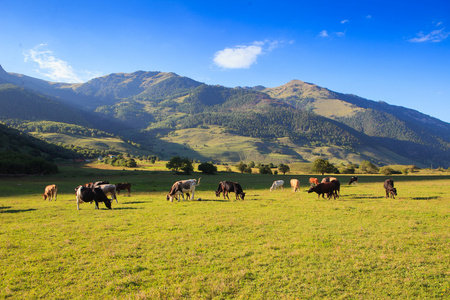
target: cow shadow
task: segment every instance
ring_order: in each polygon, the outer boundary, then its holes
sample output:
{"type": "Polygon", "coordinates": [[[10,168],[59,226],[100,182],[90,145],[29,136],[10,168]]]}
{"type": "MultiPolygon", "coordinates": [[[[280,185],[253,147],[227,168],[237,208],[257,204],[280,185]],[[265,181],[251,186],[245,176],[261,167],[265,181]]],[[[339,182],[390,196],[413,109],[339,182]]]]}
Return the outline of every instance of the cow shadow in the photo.
{"type": "Polygon", "coordinates": [[[416,197],[410,198],[413,200],[433,200],[440,199],[440,197],[438,196],[435,196],[431,197],[416,197]]]}
{"type": "Polygon", "coordinates": [[[11,210],[1,210],[0,213],[18,213],[31,211],[35,211],[38,209],[13,209],[11,210]]]}
{"type": "Polygon", "coordinates": [[[148,202],[142,201],[130,201],[128,202],[122,202],[122,204],[141,204],[146,203],[148,202]]]}
{"type": "MultiPolygon", "coordinates": [[[[197,200],[196,202],[232,202],[232,200],[222,199],[206,199],[202,198],[201,200],[197,200]]],[[[194,202],[193,200],[192,202],[194,202]]]]}
{"type": "Polygon", "coordinates": [[[116,207],[111,210],[134,210],[141,209],[143,208],[129,207],[116,207]]]}

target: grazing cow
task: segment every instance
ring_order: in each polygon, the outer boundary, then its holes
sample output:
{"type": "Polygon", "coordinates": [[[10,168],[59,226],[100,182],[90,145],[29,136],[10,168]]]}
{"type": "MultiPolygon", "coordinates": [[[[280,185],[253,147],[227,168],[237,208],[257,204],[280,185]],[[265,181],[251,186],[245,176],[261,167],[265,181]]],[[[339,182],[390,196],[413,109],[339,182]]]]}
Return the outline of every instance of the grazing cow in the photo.
{"type": "Polygon", "coordinates": [[[283,189],[284,181],[282,180],[276,180],[278,181],[274,181],[270,189],[270,191],[271,191],[280,187],[282,188],[280,189],[283,189]]]}
{"type": "Polygon", "coordinates": [[[322,179],[321,183],[328,182],[330,182],[334,180],[338,180],[334,177],[326,177],[322,179]]]}
{"type": "Polygon", "coordinates": [[[82,186],[80,186],[76,188],[75,189],[76,194],[77,210],[79,210],[79,204],[82,203],[90,202],[94,201],[95,203],[95,209],[99,209],[98,202],[104,202],[105,206],[109,209],[111,209],[111,202],[100,188],[90,188],[82,186]]]}
{"type": "Polygon", "coordinates": [[[107,184],[110,184],[109,181],[97,181],[96,183],[95,181],[93,185],[95,186],[107,184]]]}
{"type": "Polygon", "coordinates": [[[357,184],[358,182],[358,177],[356,176],[352,176],[354,177],[351,177],[350,181],[347,183],[350,185],[353,183],[357,184]]]}
{"type": "Polygon", "coordinates": [[[316,178],[309,178],[310,187],[311,186],[313,186],[314,184],[314,186],[319,184],[318,179],[316,178]]]}
{"type": "Polygon", "coordinates": [[[388,179],[384,182],[384,186],[386,194],[386,198],[389,198],[391,195],[394,200],[396,195],[397,197],[397,191],[395,187],[394,189],[394,183],[392,179],[388,179]]]}
{"type": "Polygon", "coordinates": [[[44,200],[45,200],[48,198],[49,201],[52,201],[54,199],[56,202],[57,198],[57,187],[54,183],[53,185],[50,185],[46,186],[43,196],[44,200]]]}
{"type": "Polygon", "coordinates": [[[112,184],[102,184],[101,185],[97,185],[93,186],[96,188],[100,188],[106,196],[111,195],[111,203],[115,198],[117,204],[118,202],[116,194],[116,186],[112,184]]]}
{"type": "Polygon", "coordinates": [[[120,190],[127,190],[128,194],[128,196],[130,196],[131,184],[132,183],[118,183],[114,186],[116,186],[116,190],[117,194],[120,194],[120,190]]]}
{"type": "Polygon", "coordinates": [[[221,192],[222,193],[223,193],[224,200],[226,196],[229,201],[229,197],[228,194],[231,192],[235,192],[236,201],[240,199],[244,200],[245,194],[242,188],[238,182],[226,181],[222,181],[221,183],[220,181],[218,188],[215,192],[216,196],[219,197],[221,192]]]}
{"type": "Polygon", "coordinates": [[[335,200],[337,195],[337,197],[339,197],[336,191],[338,190],[340,185],[338,187],[338,181],[333,181],[331,182],[327,182],[321,183],[316,186],[311,186],[309,190],[308,189],[308,193],[317,192],[318,196],[319,199],[321,194],[324,199],[324,194],[327,194],[329,200],[333,195],[335,200]]]}
{"type": "Polygon", "coordinates": [[[170,191],[169,192],[166,197],[166,200],[170,200],[170,202],[173,202],[173,199],[177,199],[179,203],[180,199],[177,197],[181,196],[184,202],[184,195],[182,194],[186,193],[187,197],[191,197],[191,200],[194,200],[194,196],[196,185],[197,187],[200,183],[200,179],[202,178],[199,178],[198,182],[194,179],[184,180],[175,182],[172,186],[170,191]]]}
{"type": "Polygon", "coordinates": [[[295,179],[291,179],[290,182],[291,187],[293,190],[295,192],[300,189],[300,184],[299,180],[295,179]]]}

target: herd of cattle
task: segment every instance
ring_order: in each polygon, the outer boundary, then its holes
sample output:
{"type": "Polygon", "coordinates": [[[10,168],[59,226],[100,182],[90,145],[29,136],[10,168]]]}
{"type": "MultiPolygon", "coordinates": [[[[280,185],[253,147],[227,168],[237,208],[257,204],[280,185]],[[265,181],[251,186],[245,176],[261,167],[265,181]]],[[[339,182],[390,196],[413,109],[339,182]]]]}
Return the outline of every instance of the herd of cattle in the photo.
{"type": "MultiPolygon", "coordinates": [[[[75,188],[77,208],[79,211],[79,204],[88,202],[90,203],[95,202],[95,208],[98,209],[98,203],[103,202],[108,209],[111,209],[111,204],[115,199],[118,204],[116,193],[119,194],[121,190],[127,190],[129,197],[131,192],[131,183],[123,183],[111,184],[107,181],[99,181],[84,184],[75,188]],[[107,196],[111,196],[110,200],[107,196]]],[[[308,193],[315,192],[324,199],[326,194],[328,199],[334,199],[339,198],[340,190],[340,184],[339,180],[333,177],[324,177],[320,183],[317,178],[309,178],[310,187],[308,193]]],[[[194,200],[195,189],[200,183],[200,177],[197,183],[196,179],[181,180],[174,183],[165,199],[173,203],[174,198],[176,201],[185,200],[184,194],[186,194],[186,199],[194,200]]],[[[236,200],[244,200],[245,194],[241,186],[238,182],[228,181],[220,181],[215,193],[218,198],[222,192],[224,199],[229,199],[228,193],[234,192],[236,200]]],[[[54,184],[46,186],[43,196],[45,201],[47,198],[49,201],[56,200],[58,187],[54,184]]],[[[387,179],[383,184],[386,194],[386,198],[397,196],[397,192],[392,179],[387,179]]],[[[275,180],[270,188],[270,192],[279,188],[283,189],[284,184],[284,180],[275,180]]],[[[296,179],[290,179],[290,185],[295,193],[300,187],[300,182],[296,179]]],[[[349,185],[358,183],[358,177],[353,176],[348,183],[349,185]]]]}

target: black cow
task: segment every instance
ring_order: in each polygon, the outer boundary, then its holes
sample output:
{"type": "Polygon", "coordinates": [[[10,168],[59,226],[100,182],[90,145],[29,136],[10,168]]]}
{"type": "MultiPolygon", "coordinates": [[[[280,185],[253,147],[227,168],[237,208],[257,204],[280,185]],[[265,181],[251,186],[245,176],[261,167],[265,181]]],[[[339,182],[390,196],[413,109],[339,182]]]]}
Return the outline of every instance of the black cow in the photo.
{"type": "Polygon", "coordinates": [[[339,197],[338,192],[340,188],[340,184],[338,180],[334,180],[330,182],[325,182],[321,183],[316,186],[311,186],[309,190],[308,189],[308,193],[317,192],[318,196],[319,199],[321,194],[324,199],[324,194],[327,194],[329,200],[333,195],[335,200],[337,196],[338,197],[339,197]]]}
{"type": "Polygon", "coordinates": [[[231,192],[235,192],[236,200],[240,200],[240,197],[243,201],[244,200],[245,194],[242,188],[238,182],[226,181],[222,181],[221,183],[220,181],[218,188],[215,192],[217,197],[219,197],[221,192],[222,194],[223,192],[224,200],[226,196],[229,200],[228,194],[231,192]]]}
{"type": "Polygon", "coordinates": [[[98,202],[104,202],[105,206],[109,209],[111,209],[111,200],[107,198],[107,197],[102,190],[103,189],[97,188],[90,188],[82,186],[80,186],[75,189],[76,195],[77,206],[77,210],[79,210],[79,204],[82,203],[90,202],[94,201],[95,203],[95,209],[99,209],[98,202]]]}
{"type": "Polygon", "coordinates": [[[350,181],[348,183],[350,186],[352,183],[356,183],[357,185],[358,181],[358,177],[356,176],[352,176],[354,177],[351,177],[350,181]]]}
{"type": "Polygon", "coordinates": [[[392,179],[388,179],[384,182],[384,186],[383,184],[386,194],[386,198],[389,198],[391,195],[394,200],[396,195],[397,197],[397,191],[395,187],[394,189],[394,183],[392,179]]]}

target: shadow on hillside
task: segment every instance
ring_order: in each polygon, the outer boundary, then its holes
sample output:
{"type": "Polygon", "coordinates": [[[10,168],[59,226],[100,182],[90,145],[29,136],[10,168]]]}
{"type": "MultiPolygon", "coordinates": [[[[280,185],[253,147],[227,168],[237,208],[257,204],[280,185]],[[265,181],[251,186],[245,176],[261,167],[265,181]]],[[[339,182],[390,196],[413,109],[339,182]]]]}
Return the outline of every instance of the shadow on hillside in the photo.
{"type": "Polygon", "coordinates": [[[0,213],[18,213],[31,211],[35,211],[38,209],[22,209],[16,210],[12,209],[14,210],[1,210],[0,213]]]}
{"type": "Polygon", "coordinates": [[[434,200],[442,198],[438,196],[434,196],[432,197],[413,197],[412,200],[434,200]]]}

